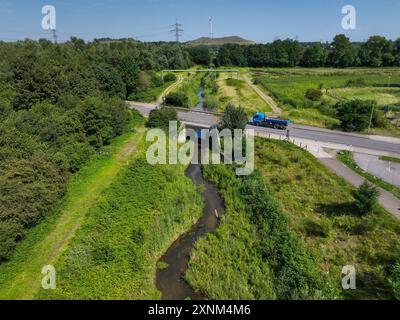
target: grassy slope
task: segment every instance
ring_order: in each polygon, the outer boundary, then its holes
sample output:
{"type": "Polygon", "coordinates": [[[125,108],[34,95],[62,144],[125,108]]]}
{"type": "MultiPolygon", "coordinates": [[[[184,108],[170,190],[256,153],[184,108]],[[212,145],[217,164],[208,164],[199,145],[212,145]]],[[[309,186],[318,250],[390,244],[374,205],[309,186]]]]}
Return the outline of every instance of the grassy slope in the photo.
{"type": "Polygon", "coordinates": [[[128,133],[116,139],[108,150],[84,166],[69,182],[67,193],[58,206],[55,213],[48,219],[31,230],[24,241],[19,244],[15,253],[10,262],[0,265],[0,299],[31,299],[39,289],[42,277],[41,270],[44,265],[52,264],[65,248],[77,229],[79,228],[91,206],[98,201],[104,189],[108,187],[119,172],[133,156],[138,142],[144,133],[141,128],[137,133],[128,133]]]}
{"type": "Polygon", "coordinates": [[[273,187],[279,200],[292,218],[293,227],[304,237],[319,263],[322,271],[329,272],[333,280],[340,286],[341,268],[345,265],[355,265],[357,272],[357,291],[343,292],[343,297],[364,298],[393,297],[386,278],[386,269],[400,253],[400,223],[380,207],[372,216],[359,217],[351,203],[353,199],[351,195],[352,187],[320,164],[317,160],[303,150],[285,142],[270,141],[257,139],[256,145],[257,151],[256,166],[261,169],[265,178],[273,187]]]}
{"type": "Polygon", "coordinates": [[[53,291],[41,290],[38,297],[44,299],[160,299],[160,294],[154,287],[154,276],[158,259],[178,236],[188,229],[200,217],[202,210],[202,202],[199,190],[184,174],[185,167],[181,165],[162,165],[152,166],[147,163],[143,148],[142,155],[121,172],[112,184],[102,195],[100,200],[89,210],[88,218],[60,259],[54,265],[59,272],[57,289],[53,291]]]}
{"type": "MultiPolygon", "coordinates": [[[[352,204],[352,187],[332,173],[305,151],[286,142],[271,141],[256,138],[256,166],[262,173],[265,180],[274,190],[274,195],[290,216],[290,227],[305,240],[309,251],[319,267],[320,273],[328,275],[328,280],[322,290],[330,293],[334,285],[333,292],[340,292],[338,297],[368,299],[393,297],[392,290],[387,279],[387,268],[397,258],[400,251],[400,224],[380,207],[373,215],[362,217],[357,215],[352,204]],[[341,268],[348,264],[356,266],[357,276],[357,291],[341,291],[341,268]]],[[[189,278],[197,281],[203,277],[203,281],[195,282],[198,287],[206,292],[211,292],[219,297],[254,298],[254,287],[269,288],[256,282],[260,273],[269,271],[260,269],[262,264],[257,265],[256,256],[252,254],[255,240],[254,227],[240,211],[228,211],[217,233],[199,241],[193,256],[194,266],[201,266],[200,270],[218,270],[223,275],[221,282],[217,276],[211,279],[205,274],[196,277],[197,267],[189,271],[189,278]]],[[[256,292],[260,296],[270,296],[270,292],[256,292]]]]}
{"type": "Polygon", "coordinates": [[[262,112],[266,113],[271,111],[271,109],[267,103],[259,97],[257,93],[252,90],[243,80],[236,80],[229,81],[230,76],[225,73],[220,73],[218,80],[218,84],[220,88],[220,99],[225,102],[221,105],[223,109],[226,106],[228,102],[232,102],[245,108],[245,109],[249,115],[253,115],[256,112],[262,112]]]}

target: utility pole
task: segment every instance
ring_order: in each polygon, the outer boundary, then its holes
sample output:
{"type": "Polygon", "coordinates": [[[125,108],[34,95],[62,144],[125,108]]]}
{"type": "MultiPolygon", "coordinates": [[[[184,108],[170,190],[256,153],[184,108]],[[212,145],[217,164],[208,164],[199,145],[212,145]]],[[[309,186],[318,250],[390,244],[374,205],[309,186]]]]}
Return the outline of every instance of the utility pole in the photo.
{"type": "Polygon", "coordinates": [[[57,44],[58,37],[57,36],[56,29],[52,29],[53,38],[54,44],[57,44]]]}
{"type": "Polygon", "coordinates": [[[177,43],[180,42],[180,38],[181,34],[184,30],[182,28],[182,24],[180,24],[178,23],[178,19],[176,19],[176,23],[170,26],[174,28],[169,32],[176,34],[175,35],[175,39],[177,43]]]}
{"type": "Polygon", "coordinates": [[[214,34],[213,31],[213,17],[210,16],[209,19],[209,31],[210,39],[213,39],[214,34]]]}
{"type": "Polygon", "coordinates": [[[370,120],[369,124],[368,133],[370,134],[372,123],[373,116],[375,105],[374,103],[372,106],[370,120]]]}

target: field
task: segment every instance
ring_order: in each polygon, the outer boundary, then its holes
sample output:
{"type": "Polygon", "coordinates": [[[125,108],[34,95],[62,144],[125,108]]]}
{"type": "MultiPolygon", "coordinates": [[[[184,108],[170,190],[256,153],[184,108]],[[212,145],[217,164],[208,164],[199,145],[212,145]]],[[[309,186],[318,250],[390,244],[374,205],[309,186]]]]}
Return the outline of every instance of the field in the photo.
{"type": "Polygon", "coordinates": [[[218,94],[220,101],[224,102],[220,106],[220,111],[223,111],[226,105],[231,102],[236,105],[240,105],[245,109],[249,116],[254,114],[256,112],[270,112],[271,110],[267,103],[260,98],[257,93],[252,90],[246,83],[243,79],[236,79],[235,75],[231,75],[222,72],[219,75],[217,83],[219,87],[219,92],[218,94]]]}
{"type": "Polygon", "coordinates": [[[126,167],[103,193],[101,197],[90,209],[84,223],[60,258],[54,263],[58,272],[57,289],[51,291],[41,290],[36,298],[47,299],[160,299],[160,294],[153,285],[157,260],[178,236],[186,231],[198,219],[202,211],[202,202],[198,188],[184,176],[185,167],[180,165],[163,165],[151,166],[146,160],[144,143],[142,143],[137,158],[126,167]]]}
{"type": "MultiPolygon", "coordinates": [[[[388,106],[398,106],[400,102],[400,70],[396,68],[368,69],[304,69],[300,68],[286,69],[271,69],[250,70],[256,83],[273,97],[285,111],[286,115],[292,117],[295,122],[326,127],[333,127],[338,123],[329,107],[339,101],[355,99],[370,100],[376,100],[381,109],[388,106]],[[321,89],[323,93],[322,99],[318,101],[309,100],[305,95],[308,89],[321,89]]],[[[376,130],[381,134],[386,131],[390,134],[394,134],[400,116],[398,113],[392,114],[387,113],[387,117],[392,121],[391,127],[386,130],[376,130]]]]}
{"type": "MultiPolygon", "coordinates": [[[[266,184],[272,188],[272,195],[287,214],[289,228],[305,242],[307,253],[315,264],[323,283],[320,287],[320,297],[340,299],[364,299],[393,298],[393,290],[387,279],[387,272],[398,257],[400,248],[400,223],[380,207],[372,215],[360,216],[353,204],[352,187],[332,173],[305,151],[287,142],[256,139],[256,167],[261,173],[266,184]],[[341,270],[344,265],[354,265],[357,273],[357,290],[345,291],[341,289],[341,270]]],[[[257,233],[260,224],[251,220],[252,214],[245,215],[246,208],[238,199],[230,188],[233,181],[229,179],[220,185],[227,207],[227,212],[223,219],[221,227],[212,235],[199,241],[190,264],[188,278],[195,287],[204,292],[211,298],[243,298],[252,299],[261,297],[282,298],[276,289],[276,282],[267,283],[275,269],[265,264],[266,259],[254,252],[261,238],[257,233]],[[258,282],[261,273],[265,282],[258,282]]],[[[253,201],[260,201],[259,193],[255,193],[253,201]]],[[[317,279],[316,273],[311,273],[317,279]]]]}

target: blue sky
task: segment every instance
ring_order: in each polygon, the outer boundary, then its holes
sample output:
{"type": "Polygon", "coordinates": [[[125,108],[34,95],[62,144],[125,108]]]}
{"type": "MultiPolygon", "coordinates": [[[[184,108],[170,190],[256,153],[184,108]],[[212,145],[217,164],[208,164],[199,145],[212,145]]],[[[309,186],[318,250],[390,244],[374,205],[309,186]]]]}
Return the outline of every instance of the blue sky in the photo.
{"type": "Polygon", "coordinates": [[[214,23],[214,32],[216,37],[232,35],[237,35],[259,42],[270,42],[277,38],[297,37],[301,41],[331,41],[335,34],[346,33],[353,41],[361,41],[376,33],[392,39],[400,38],[400,0],[242,0],[95,0],[0,0],[0,40],[12,40],[30,38],[36,39],[50,37],[49,32],[41,29],[41,8],[45,5],[54,5],[57,11],[57,30],[61,41],[68,39],[72,35],[78,36],[86,40],[102,37],[134,37],[144,41],[173,40],[173,35],[168,33],[169,26],[178,18],[184,29],[182,40],[185,41],[208,35],[208,18],[213,15],[214,23]],[[341,8],[349,3],[357,9],[357,30],[346,31],[341,28],[341,8]]]}

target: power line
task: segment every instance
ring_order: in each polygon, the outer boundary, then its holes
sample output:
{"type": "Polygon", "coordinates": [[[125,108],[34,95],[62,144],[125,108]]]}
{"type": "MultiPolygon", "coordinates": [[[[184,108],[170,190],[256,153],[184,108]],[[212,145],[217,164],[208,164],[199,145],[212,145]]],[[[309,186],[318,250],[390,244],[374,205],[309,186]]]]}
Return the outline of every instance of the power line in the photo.
{"type": "Polygon", "coordinates": [[[213,30],[213,17],[210,16],[209,19],[209,26],[210,32],[209,34],[211,39],[213,39],[214,35],[213,30]]]}
{"type": "Polygon", "coordinates": [[[182,29],[183,25],[178,23],[178,19],[176,19],[176,23],[173,25],[170,26],[174,28],[175,29],[170,30],[170,32],[175,34],[175,36],[176,42],[180,42],[180,35],[181,37],[182,33],[184,30],[182,29]]]}

